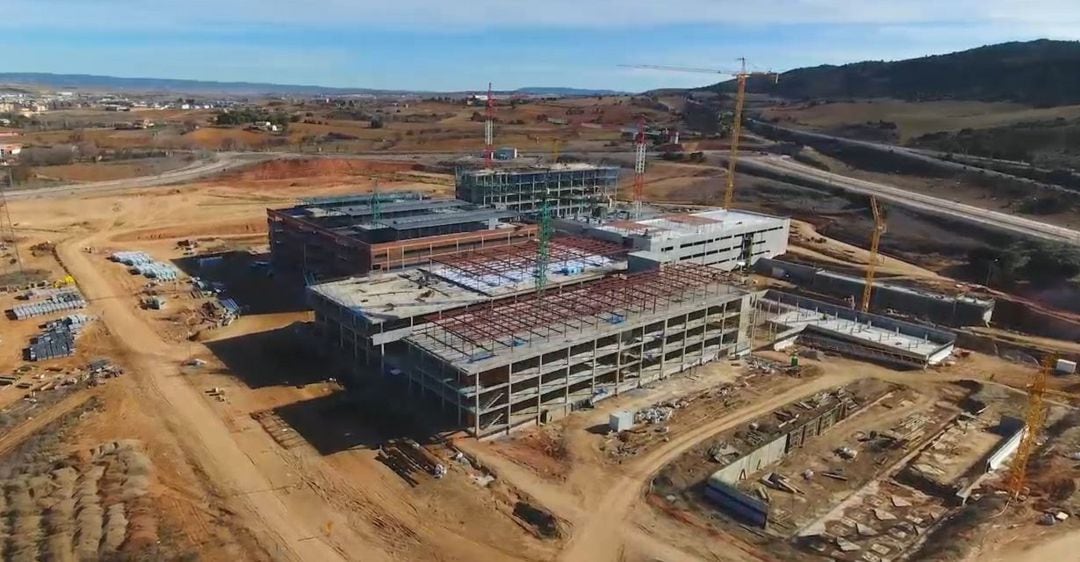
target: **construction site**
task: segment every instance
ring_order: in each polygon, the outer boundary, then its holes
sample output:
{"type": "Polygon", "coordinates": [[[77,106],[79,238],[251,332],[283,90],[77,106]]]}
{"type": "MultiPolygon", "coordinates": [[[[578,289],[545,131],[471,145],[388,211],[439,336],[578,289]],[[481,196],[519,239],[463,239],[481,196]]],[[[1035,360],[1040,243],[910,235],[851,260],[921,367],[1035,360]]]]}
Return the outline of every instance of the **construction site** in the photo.
{"type": "MultiPolygon", "coordinates": [[[[838,560],[1039,560],[1073,548],[1080,509],[1080,444],[1075,341],[1023,332],[1017,308],[1034,299],[953,277],[955,263],[934,270],[889,250],[890,237],[919,226],[912,210],[873,194],[816,191],[792,204],[794,187],[755,183],[738,166],[772,157],[740,153],[743,140],[761,151],[791,148],[741,131],[748,79],[773,75],[744,69],[733,74],[729,128],[708,138],[680,130],[676,114],[695,111],[686,99],[673,106],[635,96],[527,102],[478,94],[468,101],[362,101],[323,110],[315,101],[292,107],[298,129],[331,131],[342,112],[379,103],[388,139],[426,145],[416,152],[223,155],[205,176],[158,186],[159,178],[13,194],[0,213],[0,251],[5,262],[0,390],[0,559],[122,559],[463,561],[838,560]],[[819,203],[841,221],[862,221],[866,237],[833,238],[818,221],[819,203]],[[695,157],[675,158],[673,146],[694,138],[695,157]],[[435,118],[461,138],[421,128],[435,118]],[[572,157],[558,154],[561,142],[574,145],[572,157]]],[[[1043,304],[1027,322],[1068,327],[1075,314],[1043,304]]]]}

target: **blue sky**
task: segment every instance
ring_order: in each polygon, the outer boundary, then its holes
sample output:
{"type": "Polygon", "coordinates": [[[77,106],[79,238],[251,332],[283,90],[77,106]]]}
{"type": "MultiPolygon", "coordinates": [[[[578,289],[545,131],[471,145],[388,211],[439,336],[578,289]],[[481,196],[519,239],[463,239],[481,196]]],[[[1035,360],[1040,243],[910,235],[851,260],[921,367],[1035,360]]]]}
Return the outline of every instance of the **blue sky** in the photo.
{"type": "Polygon", "coordinates": [[[529,86],[569,86],[639,91],[653,88],[698,86],[718,81],[707,75],[619,68],[619,64],[655,64],[734,69],[736,57],[745,56],[754,68],[780,71],[799,66],[909,57],[953,51],[1001,41],[1041,38],[1080,39],[1080,2],[1073,0],[470,0],[464,2],[420,0],[105,0],[4,0],[0,28],[1,71],[103,74],[119,76],[251,81],[334,86],[439,90],[475,90],[492,80],[498,90],[529,86]]]}

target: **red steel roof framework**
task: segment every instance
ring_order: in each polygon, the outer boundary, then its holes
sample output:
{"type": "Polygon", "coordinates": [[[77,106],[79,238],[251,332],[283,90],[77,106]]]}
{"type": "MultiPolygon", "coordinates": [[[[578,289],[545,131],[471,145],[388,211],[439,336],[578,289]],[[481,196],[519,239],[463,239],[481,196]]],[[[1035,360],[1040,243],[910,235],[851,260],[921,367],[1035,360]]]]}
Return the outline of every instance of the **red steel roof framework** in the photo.
{"type": "MultiPolygon", "coordinates": [[[[433,257],[432,261],[448,267],[478,283],[486,276],[496,276],[515,281],[521,280],[508,274],[512,272],[529,271],[535,270],[539,257],[537,241],[531,240],[526,242],[489,248],[481,248],[446,256],[433,257]]],[[[586,238],[566,236],[553,239],[550,245],[548,263],[550,269],[575,261],[583,261],[599,257],[612,258],[623,255],[630,250],[612,243],[586,238]]]]}
{"type": "Polygon", "coordinates": [[[635,312],[656,311],[695,294],[706,294],[711,285],[724,283],[725,276],[722,271],[696,264],[673,264],[659,270],[629,275],[619,275],[556,293],[546,293],[542,299],[535,293],[516,300],[426,317],[431,322],[424,332],[440,344],[468,356],[484,351],[493,351],[498,346],[512,348],[522,344],[529,334],[545,337],[596,326],[613,318],[635,312]]]}

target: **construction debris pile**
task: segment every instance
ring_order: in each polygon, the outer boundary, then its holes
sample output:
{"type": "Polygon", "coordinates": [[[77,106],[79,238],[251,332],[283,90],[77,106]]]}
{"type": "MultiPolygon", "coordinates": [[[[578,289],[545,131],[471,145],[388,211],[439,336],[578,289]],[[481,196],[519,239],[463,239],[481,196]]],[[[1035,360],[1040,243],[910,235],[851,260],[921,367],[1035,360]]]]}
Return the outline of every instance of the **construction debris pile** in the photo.
{"type": "Polygon", "coordinates": [[[30,345],[24,351],[25,360],[33,362],[72,356],[75,352],[75,340],[92,318],[84,314],[75,314],[47,323],[39,335],[31,339],[30,345]]]}
{"type": "Polygon", "coordinates": [[[447,472],[446,467],[432,454],[419,445],[416,441],[409,439],[400,440],[392,439],[381,446],[377,458],[381,462],[390,468],[412,486],[417,486],[420,482],[413,476],[417,472],[425,472],[437,479],[443,478],[447,472]]]}
{"type": "Polygon", "coordinates": [[[16,320],[21,320],[54,313],[75,310],[84,308],[88,305],[81,293],[76,289],[63,289],[46,291],[47,296],[43,301],[12,307],[12,314],[16,320]]]}
{"type": "Polygon", "coordinates": [[[663,401],[641,410],[635,414],[635,423],[646,423],[651,425],[667,423],[672,417],[676,409],[680,409],[686,407],[690,402],[685,399],[678,399],[680,400],[663,401]]]}

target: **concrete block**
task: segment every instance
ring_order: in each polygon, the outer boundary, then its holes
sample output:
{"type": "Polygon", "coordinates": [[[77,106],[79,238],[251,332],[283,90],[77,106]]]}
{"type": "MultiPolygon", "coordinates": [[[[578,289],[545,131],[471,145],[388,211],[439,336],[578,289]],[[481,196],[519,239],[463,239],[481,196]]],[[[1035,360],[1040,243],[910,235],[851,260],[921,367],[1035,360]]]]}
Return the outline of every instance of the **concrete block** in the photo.
{"type": "Polygon", "coordinates": [[[609,420],[609,425],[610,429],[617,432],[626,431],[632,428],[634,424],[634,413],[629,411],[619,411],[611,414],[609,420]]]}

